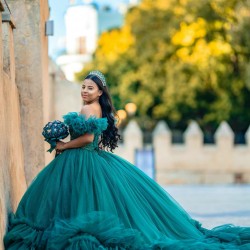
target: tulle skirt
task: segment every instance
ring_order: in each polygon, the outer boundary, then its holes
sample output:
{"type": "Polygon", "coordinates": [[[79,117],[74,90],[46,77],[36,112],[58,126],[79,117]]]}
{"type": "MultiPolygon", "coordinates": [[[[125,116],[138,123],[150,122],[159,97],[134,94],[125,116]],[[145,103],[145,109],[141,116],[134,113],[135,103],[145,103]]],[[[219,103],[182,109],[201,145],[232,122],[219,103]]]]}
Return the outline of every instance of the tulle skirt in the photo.
{"type": "Polygon", "coordinates": [[[203,228],[199,222],[192,219],[182,207],[159,185],[136,167],[124,159],[114,154],[101,150],[90,150],[79,148],[64,151],[43,169],[33,181],[23,197],[15,214],[11,216],[9,229],[4,239],[6,249],[65,249],[112,250],[135,249],[141,250],[154,249],[205,249],[250,249],[250,227],[238,227],[228,224],[210,230],[203,228]]]}

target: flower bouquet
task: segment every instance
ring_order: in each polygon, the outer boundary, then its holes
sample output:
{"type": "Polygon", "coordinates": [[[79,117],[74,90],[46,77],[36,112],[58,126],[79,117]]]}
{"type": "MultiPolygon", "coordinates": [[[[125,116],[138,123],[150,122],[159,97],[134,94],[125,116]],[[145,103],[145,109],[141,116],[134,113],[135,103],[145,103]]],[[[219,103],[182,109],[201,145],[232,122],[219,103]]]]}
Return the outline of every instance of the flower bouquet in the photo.
{"type": "Polygon", "coordinates": [[[42,134],[47,142],[51,145],[50,149],[46,151],[51,153],[56,147],[56,142],[67,137],[69,135],[68,126],[64,123],[58,120],[53,120],[55,121],[49,122],[44,126],[42,134]]]}

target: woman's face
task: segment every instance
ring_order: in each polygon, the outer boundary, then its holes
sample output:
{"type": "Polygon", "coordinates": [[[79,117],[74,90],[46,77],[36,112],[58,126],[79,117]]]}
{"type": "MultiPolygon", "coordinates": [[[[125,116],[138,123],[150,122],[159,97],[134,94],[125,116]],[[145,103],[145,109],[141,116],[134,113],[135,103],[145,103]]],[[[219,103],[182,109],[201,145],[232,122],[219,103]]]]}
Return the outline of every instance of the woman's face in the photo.
{"type": "Polygon", "coordinates": [[[91,103],[97,100],[99,100],[99,98],[102,94],[102,93],[101,89],[100,91],[97,85],[93,80],[89,79],[85,79],[83,82],[81,92],[82,100],[83,98],[84,103],[91,103]]]}

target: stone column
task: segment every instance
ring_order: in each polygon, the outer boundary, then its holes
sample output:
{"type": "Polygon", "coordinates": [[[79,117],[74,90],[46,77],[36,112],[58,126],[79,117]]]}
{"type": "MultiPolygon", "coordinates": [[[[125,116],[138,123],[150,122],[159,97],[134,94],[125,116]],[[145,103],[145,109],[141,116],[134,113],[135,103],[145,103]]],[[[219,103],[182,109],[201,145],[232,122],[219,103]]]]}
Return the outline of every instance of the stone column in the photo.
{"type": "Polygon", "coordinates": [[[167,178],[167,173],[171,156],[172,142],[172,137],[171,132],[167,124],[163,121],[159,121],[156,126],[153,132],[153,142],[155,155],[156,181],[160,183],[165,183],[167,178]]]}
{"type": "Polygon", "coordinates": [[[124,131],[124,143],[126,150],[127,154],[126,157],[127,160],[133,163],[135,162],[135,150],[138,149],[142,148],[143,144],[143,135],[141,130],[136,121],[132,120],[131,120],[127,126],[124,131]]]}
{"type": "Polygon", "coordinates": [[[223,121],[218,128],[215,133],[215,138],[217,150],[217,154],[216,155],[218,167],[218,171],[228,172],[232,171],[233,165],[232,160],[233,154],[232,156],[234,145],[234,134],[231,128],[227,122],[223,121]]]}
{"type": "Polygon", "coordinates": [[[19,90],[21,113],[21,124],[22,138],[24,149],[24,161],[27,183],[30,183],[35,176],[44,166],[45,161],[44,152],[44,142],[41,133],[44,124],[47,119],[48,113],[48,108],[46,105],[46,101],[48,98],[48,45],[47,37],[45,35],[45,22],[48,18],[48,0],[7,0],[17,27],[14,35],[16,70],[16,83],[19,90]]]}
{"type": "Polygon", "coordinates": [[[218,128],[215,133],[215,138],[217,147],[224,151],[229,152],[231,151],[234,145],[234,134],[231,128],[227,122],[223,121],[218,128]]]}
{"type": "Polygon", "coordinates": [[[184,131],[185,144],[188,150],[192,152],[196,151],[201,149],[203,145],[203,133],[198,124],[196,121],[192,121],[188,126],[185,132],[184,131]]]}

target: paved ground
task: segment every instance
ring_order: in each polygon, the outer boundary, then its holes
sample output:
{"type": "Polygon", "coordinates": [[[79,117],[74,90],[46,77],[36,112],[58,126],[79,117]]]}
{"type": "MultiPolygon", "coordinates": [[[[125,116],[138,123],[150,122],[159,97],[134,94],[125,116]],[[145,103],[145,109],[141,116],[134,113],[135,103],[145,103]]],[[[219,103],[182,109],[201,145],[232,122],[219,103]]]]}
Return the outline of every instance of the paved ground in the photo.
{"type": "Polygon", "coordinates": [[[204,227],[208,228],[212,228],[219,225],[226,224],[231,224],[243,226],[250,226],[250,185],[218,185],[214,186],[206,185],[187,185],[185,186],[166,186],[165,188],[170,195],[174,197],[174,199],[178,201],[185,210],[189,212],[193,218],[201,222],[204,227]]]}

